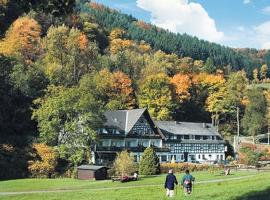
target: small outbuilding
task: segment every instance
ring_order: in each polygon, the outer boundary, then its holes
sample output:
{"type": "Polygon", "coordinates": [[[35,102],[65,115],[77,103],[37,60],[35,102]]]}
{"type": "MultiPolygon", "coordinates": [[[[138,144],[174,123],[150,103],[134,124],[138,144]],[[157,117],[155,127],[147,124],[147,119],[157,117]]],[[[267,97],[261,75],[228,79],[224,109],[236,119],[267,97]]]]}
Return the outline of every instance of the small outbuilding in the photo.
{"type": "Polygon", "coordinates": [[[107,170],[108,168],[103,166],[91,165],[82,165],[77,167],[77,178],[83,180],[105,180],[107,177],[107,170]]]}

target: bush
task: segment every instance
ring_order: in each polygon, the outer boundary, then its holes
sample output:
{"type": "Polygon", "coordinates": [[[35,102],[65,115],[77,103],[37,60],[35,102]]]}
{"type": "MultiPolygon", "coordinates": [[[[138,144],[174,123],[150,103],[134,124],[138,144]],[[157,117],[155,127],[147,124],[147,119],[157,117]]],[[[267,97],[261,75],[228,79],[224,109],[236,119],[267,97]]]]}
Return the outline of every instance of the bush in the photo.
{"type": "Polygon", "coordinates": [[[145,175],[152,175],[160,173],[160,166],[159,159],[156,154],[153,148],[151,147],[147,147],[149,148],[146,148],[142,156],[141,160],[139,164],[139,173],[145,175]]]}
{"type": "Polygon", "coordinates": [[[34,151],[33,156],[33,160],[32,160],[28,162],[29,164],[28,168],[30,172],[33,177],[52,177],[50,176],[54,173],[56,165],[57,165],[57,154],[54,150],[53,148],[41,143],[42,144],[34,144],[33,147],[34,151]]]}
{"type": "Polygon", "coordinates": [[[112,168],[110,173],[115,175],[122,176],[130,175],[136,171],[137,171],[136,163],[134,162],[134,158],[133,154],[127,152],[127,151],[123,151],[119,153],[117,153],[117,156],[113,164],[113,168],[112,168]]]}
{"type": "Polygon", "coordinates": [[[264,149],[262,149],[256,146],[257,145],[249,144],[242,144],[239,151],[239,161],[237,161],[241,164],[256,166],[258,166],[259,160],[262,160],[268,157],[268,152],[264,149]]]}
{"type": "Polygon", "coordinates": [[[205,164],[201,164],[185,163],[161,163],[160,165],[160,169],[161,173],[168,173],[169,169],[174,169],[172,170],[176,173],[182,173],[187,169],[189,169],[191,172],[196,171],[209,171],[211,172],[221,170],[222,168],[221,166],[209,165],[205,164]]]}

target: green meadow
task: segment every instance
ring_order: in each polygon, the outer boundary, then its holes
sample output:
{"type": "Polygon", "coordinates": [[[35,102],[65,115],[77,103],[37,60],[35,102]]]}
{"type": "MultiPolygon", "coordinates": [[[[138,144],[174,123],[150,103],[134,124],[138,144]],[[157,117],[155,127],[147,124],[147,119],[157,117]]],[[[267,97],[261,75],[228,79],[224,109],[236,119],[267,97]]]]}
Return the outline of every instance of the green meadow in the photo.
{"type": "MultiPolygon", "coordinates": [[[[125,183],[113,182],[109,180],[103,181],[87,181],[72,179],[26,179],[3,181],[0,182],[0,199],[7,200],[66,200],[70,199],[89,200],[124,200],[147,200],[166,199],[163,184],[166,175],[141,177],[139,181],[125,183]]],[[[193,192],[191,196],[185,197],[181,188],[177,186],[176,197],[173,199],[186,199],[207,200],[211,199],[224,200],[252,200],[270,200],[270,172],[245,172],[237,171],[228,176],[221,175],[219,172],[208,173],[210,172],[202,172],[192,173],[196,178],[193,192]]],[[[177,174],[178,181],[183,174],[177,174]]]]}

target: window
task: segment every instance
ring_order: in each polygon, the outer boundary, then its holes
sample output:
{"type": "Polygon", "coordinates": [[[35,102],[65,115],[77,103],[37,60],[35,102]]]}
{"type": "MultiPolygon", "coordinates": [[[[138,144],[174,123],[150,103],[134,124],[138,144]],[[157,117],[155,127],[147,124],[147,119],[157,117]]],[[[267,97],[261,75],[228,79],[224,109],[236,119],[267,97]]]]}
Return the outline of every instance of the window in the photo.
{"type": "Polygon", "coordinates": [[[184,139],[189,139],[189,135],[184,135],[184,139]]]}
{"type": "Polygon", "coordinates": [[[198,155],[198,159],[201,159],[201,155],[198,155]]]}
{"type": "Polygon", "coordinates": [[[161,155],[161,162],[167,162],[167,155],[161,155]]]}
{"type": "Polygon", "coordinates": [[[201,138],[201,136],[196,135],[195,138],[195,140],[200,140],[201,138]]]}
{"type": "Polygon", "coordinates": [[[104,128],[103,127],[102,132],[103,134],[107,134],[108,133],[106,129],[104,128]]]}
{"type": "Polygon", "coordinates": [[[182,153],[181,158],[181,160],[184,160],[184,155],[182,153]]]}
{"type": "Polygon", "coordinates": [[[205,155],[203,153],[202,158],[204,161],[205,159],[205,155]]]}
{"type": "Polygon", "coordinates": [[[127,147],[131,147],[131,141],[127,141],[126,144],[127,147]]]}
{"type": "Polygon", "coordinates": [[[220,159],[223,160],[223,155],[220,155],[220,159]]]}
{"type": "Polygon", "coordinates": [[[219,160],[219,155],[217,155],[217,160],[219,160]]]}
{"type": "Polygon", "coordinates": [[[142,146],[147,147],[149,146],[149,141],[143,141],[142,144],[142,146]]]}

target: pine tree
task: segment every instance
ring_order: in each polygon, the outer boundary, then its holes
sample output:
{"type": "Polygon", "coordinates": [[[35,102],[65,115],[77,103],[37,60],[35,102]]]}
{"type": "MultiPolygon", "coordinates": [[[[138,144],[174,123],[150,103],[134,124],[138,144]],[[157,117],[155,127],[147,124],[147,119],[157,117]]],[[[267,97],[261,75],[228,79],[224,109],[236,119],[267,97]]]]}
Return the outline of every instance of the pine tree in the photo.
{"type": "Polygon", "coordinates": [[[158,174],[160,171],[160,166],[159,159],[156,154],[153,148],[151,147],[147,147],[149,148],[146,148],[142,156],[141,160],[139,164],[139,173],[145,175],[151,175],[158,174]]]}

